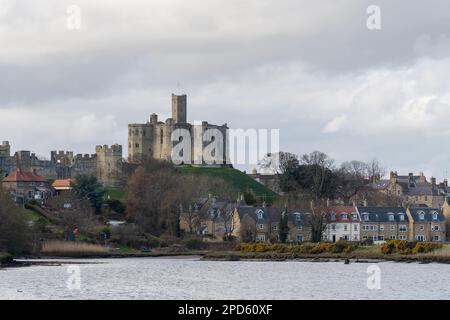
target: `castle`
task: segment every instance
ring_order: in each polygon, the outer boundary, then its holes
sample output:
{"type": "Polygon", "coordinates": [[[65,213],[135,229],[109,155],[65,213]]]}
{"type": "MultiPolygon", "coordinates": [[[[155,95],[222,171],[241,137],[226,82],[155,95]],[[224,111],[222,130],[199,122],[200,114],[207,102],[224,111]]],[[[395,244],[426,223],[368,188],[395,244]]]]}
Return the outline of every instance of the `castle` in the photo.
{"type": "Polygon", "coordinates": [[[16,170],[20,170],[26,172],[34,172],[48,179],[65,179],[74,178],[78,175],[95,175],[101,183],[106,186],[117,186],[120,181],[120,177],[122,169],[122,146],[118,145],[108,146],[96,146],[96,154],[79,154],[75,155],[70,151],[51,151],[50,160],[43,160],[38,158],[35,154],[28,151],[18,151],[11,155],[11,147],[8,141],[4,141],[0,146],[0,177],[5,177],[16,170]]]}
{"type": "MultiPolygon", "coordinates": [[[[133,164],[140,164],[150,159],[173,160],[173,149],[185,142],[182,137],[176,135],[176,129],[182,129],[188,133],[190,140],[188,144],[190,149],[186,153],[190,158],[185,163],[197,164],[222,165],[227,163],[228,129],[226,124],[220,126],[209,124],[205,121],[192,125],[187,122],[187,95],[172,95],[172,117],[163,122],[159,121],[157,114],[152,114],[147,122],[143,124],[130,124],[128,138],[128,163],[133,164]],[[211,144],[219,145],[223,153],[217,152],[213,147],[211,154],[217,154],[212,163],[204,161],[204,149],[211,144]],[[217,139],[218,135],[223,139],[217,139]]],[[[96,176],[99,182],[106,186],[116,187],[121,183],[124,163],[122,157],[122,146],[117,144],[110,146],[96,146],[95,154],[75,154],[71,151],[51,151],[50,160],[42,160],[29,151],[18,151],[11,155],[11,144],[5,140],[0,146],[0,178],[5,177],[17,170],[25,172],[33,172],[47,179],[65,179],[74,178],[78,175],[91,175],[96,176]]],[[[178,153],[186,152],[184,149],[178,153]]]]}
{"type": "Polygon", "coordinates": [[[206,121],[193,125],[187,122],[187,95],[172,95],[172,118],[165,119],[165,122],[158,121],[158,115],[152,113],[147,122],[142,124],[129,124],[128,129],[128,159],[129,163],[138,164],[142,163],[150,159],[173,160],[172,153],[174,149],[184,139],[180,138],[174,139],[173,134],[178,129],[183,129],[189,134],[190,140],[188,145],[190,146],[190,159],[182,164],[198,164],[202,165],[206,164],[203,157],[203,151],[210,141],[214,141],[215,137],[209,137],[207,133],[213,131],[220,132],[223,139],[219,143],[224,156],[219,160],[212,164],[222,165],[227,163],[227,148],[228,128],[226,124],[220,126],[210,124],[206,121]]]}

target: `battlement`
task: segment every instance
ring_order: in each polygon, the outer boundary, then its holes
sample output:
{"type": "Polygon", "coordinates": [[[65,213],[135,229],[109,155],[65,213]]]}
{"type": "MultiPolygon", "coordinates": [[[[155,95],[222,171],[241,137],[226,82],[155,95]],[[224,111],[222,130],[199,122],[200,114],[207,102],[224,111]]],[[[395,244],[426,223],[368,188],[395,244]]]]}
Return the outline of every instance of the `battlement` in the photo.
{"type": "Polygon", "coordinates": [[[79,154],[75,155],[74,159],[75,161],[86,160],[95,160],[97,156],[96,154],[79,154]]]}
{"type": "Polygon", "coordinates": [[[97,154],[101,153],[110,154],[116,154],[121,156],[122,154],[122,146],[118,144],[115,144],[110,146],[106,145],[100,146],[101,145],[96,146],[96,152],[97,154]]]}
{"type": "Polygon", "coordinates": [[[9,157],[10,155],[10,145],[8,141],[3,141],[1,145],[0,146],[0,156],[3,157],[9,157]]]}

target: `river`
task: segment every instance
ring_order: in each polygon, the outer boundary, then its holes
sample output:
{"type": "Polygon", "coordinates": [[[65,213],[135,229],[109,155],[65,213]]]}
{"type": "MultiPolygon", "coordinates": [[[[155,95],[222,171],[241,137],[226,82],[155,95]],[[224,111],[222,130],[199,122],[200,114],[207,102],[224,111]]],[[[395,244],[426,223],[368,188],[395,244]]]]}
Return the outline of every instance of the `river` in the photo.
{"type": "Polygon", "coordinates": [[[72,263],[54,266],[38,266],[0,269],[0,299],[188,299],[251,299],[259,300],[282,299],[445,299],[450,299],[450,265],[384,262],[375,264],[352,263],[347,265],[341,262],[263,262],[247,261],[229,262],[201,261],[197,258],[146,258],[83,260],[64,261],[72,263]]]}

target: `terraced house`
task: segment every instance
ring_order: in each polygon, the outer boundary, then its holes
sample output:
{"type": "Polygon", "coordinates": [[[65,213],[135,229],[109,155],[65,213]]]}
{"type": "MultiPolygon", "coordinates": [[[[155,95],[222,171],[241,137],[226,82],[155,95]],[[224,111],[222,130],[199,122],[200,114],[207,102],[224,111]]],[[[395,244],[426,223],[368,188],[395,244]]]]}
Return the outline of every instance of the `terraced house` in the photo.
{"type": "Polygon", "coordinates": [[[446,241],[446,223],[444,215],[440,209],[436,209],[424,207],[418,207],[416,208],[407,208],[407,214],[409,218],[410,237],[410,241],[438,242],[446,241]]]}
{"type": "Polygon", "coordinates": [[[238,234],[237,238],[244,242],[250,242],[254,241],[259,242],[276,242],[278,239],[278,234],[279,210],[269,207],[238,206],[235,210],[236,216],[239,217],[238,222],[234,229],[238,234]]]}
{"type": "Polygon", "coordinates": [[[290,242],[294,242],[298,243],[311,241],[312,238],[311,233],[311,214],[300,210],[293,210],[288,213],[288,219],[289,235],[287,241],[290,242]]]}
{"type": "Polygon", "coordinates": [[[405,209],[401,207],[365,207],[359,206],[355,208],[361,219],[361,240],[383,241],[392,239],[405,240],[409,240],[409,229],[411,228],[409,219],[405,209]]]}
{"type": "Polygon", "coordinates": [[[326,227],[324,236],[325,240],[333,243],[340,240],[353,241],[360,241],[360,230],[361,220],[358,212],[355,207],[351,206],[339,206],[335,207],[331,207],[329,215],[329,222],[326,227]]]}

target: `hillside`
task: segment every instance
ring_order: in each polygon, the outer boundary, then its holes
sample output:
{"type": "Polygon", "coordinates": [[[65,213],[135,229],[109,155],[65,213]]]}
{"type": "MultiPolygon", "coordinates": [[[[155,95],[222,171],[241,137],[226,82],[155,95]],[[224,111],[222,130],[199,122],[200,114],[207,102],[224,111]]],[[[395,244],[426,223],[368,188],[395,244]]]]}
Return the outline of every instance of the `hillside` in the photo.
{"type": "Polygon", "coordinates": [[[253,190],[257,197],[264,199],[268,202],[272,202],[272,200],[278,196],[275,193],[263,185],[253,179],[246,174],[236,169],[231,168],[227,167],[211,168],[201,167],[180,167],[179,169],[182,174],[189,175],[206,175],[211,177],[220,178],[228,182],[229,182],[241,192],[244,192],[249,189],[253,190]]]}

